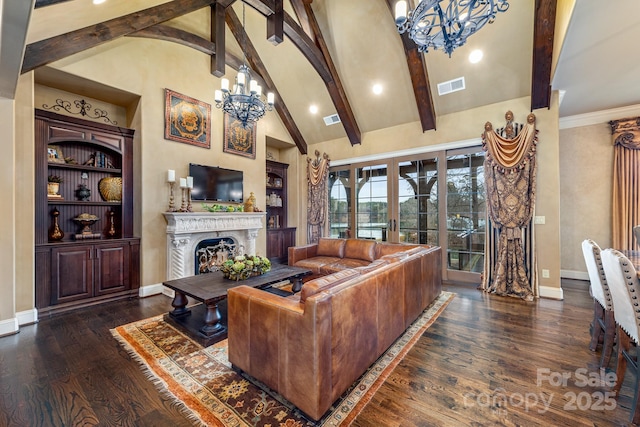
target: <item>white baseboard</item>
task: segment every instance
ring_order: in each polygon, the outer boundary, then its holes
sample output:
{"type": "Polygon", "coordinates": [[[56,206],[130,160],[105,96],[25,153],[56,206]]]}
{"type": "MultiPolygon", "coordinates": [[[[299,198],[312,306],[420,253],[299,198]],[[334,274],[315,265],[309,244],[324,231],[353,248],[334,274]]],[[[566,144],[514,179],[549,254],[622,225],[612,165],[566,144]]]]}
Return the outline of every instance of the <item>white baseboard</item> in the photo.
{"type": "Polygon", "coordinates": [[[145,286],[139,288],[139,297],[142,298],[160,294],[164,292],[163,291],[164,286],[160,283],[159,283],[157,284],[156,284],[145,286]]]}
{"type": "Polygon", "coordinates": [[[34,308],[29,310],[23,311],[16,313],[16,318],[19,326],[22,326],[37,323],[38,321],[38,312],[36,308],[34,308]]]}
{"type": "Polygon", "coordinates": [[[139,297],[143,298],[146,297],[162,294],[172,298],[176,295],[173,290],[164,286],[163,284],[160,283],[156,284],[150,285],[139,288],[139,297]]]}
{"type": "Polygon", "coordinates": [[[540,297],[545,298],[547,298],[559,300],[563,300],[563,290],[561,287],[557,287],[539,286],[539,291],[540,297]]]}
{"type": "Polygon", "coordinates": [[[6,320],[0,321],[0,337],[2,336],[15,334],[19,332],[19,328],[18,319],[16,317],[6,320]]]}
{"type": "Polygon", "coordinates": [[[567,270],[561,270],[560,272],[561,278],[565,278],[572,279],[589,281],[589,279],[588,272],[579,271],[567,270]]]}

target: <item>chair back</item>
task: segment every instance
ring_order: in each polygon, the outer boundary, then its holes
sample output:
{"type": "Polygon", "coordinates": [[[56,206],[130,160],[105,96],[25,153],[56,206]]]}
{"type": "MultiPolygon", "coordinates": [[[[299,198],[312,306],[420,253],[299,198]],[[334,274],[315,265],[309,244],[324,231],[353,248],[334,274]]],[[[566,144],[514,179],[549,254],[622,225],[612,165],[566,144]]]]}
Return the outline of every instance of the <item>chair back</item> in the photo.
{"type": "Polygon", "coordinates": [[[605,274],[613,302],[614,316],[616,322],[630,337],[637,344],[639,343],[640,311],[640,283],[634,267],[627,257],[617,250],[611,249],[607,249],[602,252],[602,260],[605,274]]]}
{"type": "Polygon", "coordinates": [[[640,248],[640,225],[636,225],[638,226],[633,227],[633,234],[635,238],[636,242],[636,243],[640,248]]]}
{"type": "Polygon", "coordinates": [[[592,239],[587,239],[582,242],[582,249],[590,280],[590,288],[591,294],[605,310],[612,310],[613,308],[609,287],[604,273],[601,256],[601,248],[592,239]]]}

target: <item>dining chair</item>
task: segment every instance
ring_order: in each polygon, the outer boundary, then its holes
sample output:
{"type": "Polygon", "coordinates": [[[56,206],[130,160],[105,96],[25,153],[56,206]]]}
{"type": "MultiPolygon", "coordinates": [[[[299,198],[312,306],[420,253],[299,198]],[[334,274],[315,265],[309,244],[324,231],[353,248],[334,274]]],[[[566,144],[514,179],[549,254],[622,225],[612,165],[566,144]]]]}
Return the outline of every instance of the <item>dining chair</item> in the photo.
{"type": "Polygon", "coordinates": [[[639,248],[640,246],[640,225],[636,225],[638,226],[633,227],[633,234],[635,238],[636,242],[636,246],[637,244],[639,248]]]}
{"type": "Polygon", "coordinates": [[[613,306],[609,289],[602,265],[601,254],[601,249],[597,243],[591,239],[587,239],[582,242],[582,249],[590,280],[590,293],[594,300],[594,312],[591,330],[591,340],[589,348],[595,352],[602,336],[602,352],[600,362],[600,367],[606,368],[609,364],[615,337],[616,326],[614,317],[613,306]]]}
{"type": "Polygon", "coordinates": [[[628,363],[632,366],[635,376],[634,397],[631,409],[630,419],[633,424],[640,425],[640,404],[638,406],[640,381],[640,374],[639,365],[636,357],[629,352],[632,342],[636,347],[639,343],[640,327],[640,283],[634,266],[624,254],[614,249],[607,249],[602,252],[602,260],[605,274],[613,302],[615,321],[617,325],[617,348],[616,381],[613,391],[618,395],[623,382],[626,369],[628,363]]]}

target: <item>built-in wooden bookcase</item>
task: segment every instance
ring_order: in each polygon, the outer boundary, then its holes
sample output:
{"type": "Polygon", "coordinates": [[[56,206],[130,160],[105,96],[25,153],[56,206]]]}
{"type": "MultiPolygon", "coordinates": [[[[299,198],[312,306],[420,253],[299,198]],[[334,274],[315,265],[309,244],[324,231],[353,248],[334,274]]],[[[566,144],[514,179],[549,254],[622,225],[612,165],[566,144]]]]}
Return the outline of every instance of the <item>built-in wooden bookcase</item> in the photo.
{"type": "Polygon", "coordinates": [[[296,228],[288,227],[287,216],[287,176],[288,164],[267,160],[266,163],[266,193],[267,249],[267,257],[276,262],[283,263],[287,263],[288,251],[288,247],[295,245],[295,238],[296,228]]]}
{"type": "Polygon", "coordinates": [[[35,204],[36,306],[40,313],[62,311],[81,306],[137,295],[139,284],[139,239],[133,236],[133,130],[62,115],[47,111],[35,110],[35,204]],[[90,227],[92,233],[82,233],[83,226],[73,219],[84,213],[98,218],[90,227]],[[48,194],[48,180],[51,175],[62,179],[56,196],[48,194]],[[110,184],[111,190],[99,191],[101,183],[110,184]],[[64,237],[54,233],[56,222],[64,237]],[[77,191],[85,186],[91,194],[77,191]],[[121,179],[121,196],[113,195],[118,193],[121,179]]]}

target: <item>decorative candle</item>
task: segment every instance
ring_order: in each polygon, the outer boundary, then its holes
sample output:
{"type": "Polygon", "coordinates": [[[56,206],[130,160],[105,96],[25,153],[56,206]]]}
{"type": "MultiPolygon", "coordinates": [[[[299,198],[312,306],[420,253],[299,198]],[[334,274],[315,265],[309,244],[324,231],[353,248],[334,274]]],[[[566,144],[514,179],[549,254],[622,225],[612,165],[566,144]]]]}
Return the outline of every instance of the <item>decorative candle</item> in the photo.
{"type": "Polygon", "coordinates": [[[221,90],[226,92],[227,91],[229,90],[229,80],[225,78],[221,79],[221,90]]]}
{"type": "Polygon", "coordinates": [[[273,105],[274,103],[274,99],[275,97],[273,93],[271,92],[270,91],[267,95],[267,101],[269,105],[273,105]]]}
{"type": "Polygon", "coordinates": [[[188,175],[186,179],[187,187],[192,189],[193,187],[193,177],[188,175]]]}
{"type": "Polygon", "coordinates": [[[175,170],[168,170],[167,181],[170,182],[175,182],[175,170]]]}
{"type": "Polygon", "coordinates": [[[250,92],[255,93],[257,92],[257,87],[258,85],[256,81],[256,80],[251,79],[253,80],[250,80],[250,92]]]}
{"type": "Polygon", "coordinates": [[[220,90],[215,90],[214,93],[214,98],[216,102],[221,102],[222,100],[222,91],[220,90]]]}
{"type": "Polygon", "coordinates": [[[396,23],[398,23],[402,24],[406,20],[407,14],[407,2],[403,0],[402,1],[398,1],[395,6],[395,19],[396,23]]]}
{"type": "Polygon", "coordinates": [[[186,178],[180,178],[180,187],[182,188],[186,188],[187,186],[187,182],[186,178]]]}
{"type": "Polygon", "coordinates": [[[245,74],[241,72],[239,72],[237,76],[237,84],[240,85],[244,85],[245,83],[245,74]]]}

